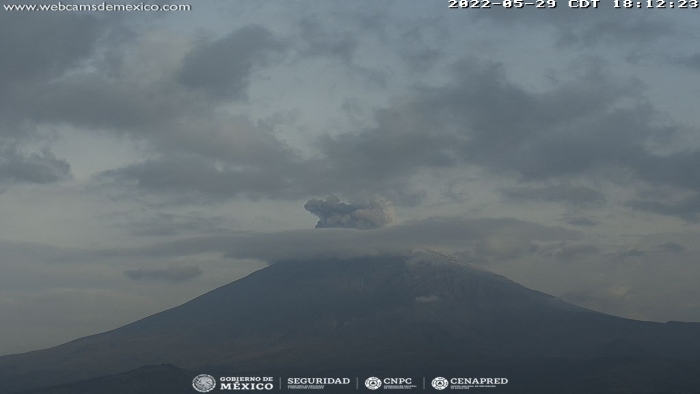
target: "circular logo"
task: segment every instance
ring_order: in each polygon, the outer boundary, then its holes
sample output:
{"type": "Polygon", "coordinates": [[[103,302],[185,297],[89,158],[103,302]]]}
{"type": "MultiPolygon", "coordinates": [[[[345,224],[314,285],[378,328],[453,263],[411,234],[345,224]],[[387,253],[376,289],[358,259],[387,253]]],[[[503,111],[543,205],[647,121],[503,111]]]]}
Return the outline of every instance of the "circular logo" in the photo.
{"type": "Polygon", "coordinates": [[[366,387],[370,389],[371,390],[375,390],[380,388],[382,384],[381,380],[379,378],[375,377],[369,377],[365,382],[366,387]]]}
{"type": "Polygon", "coordinates": [[[216,380],[213,376],[206,374],[200,374],[194,378],[192,384],[194,389],[199,392],[204,393],[212,391],[216,386],[216,380]]]}
{"type": "Polygon", "coordinates": [[[449,383],[447,379],[443,377],[437,377],[433,379],[431,384],[434,388],[438,390],[442,390],[448,387],[449,383]]]}

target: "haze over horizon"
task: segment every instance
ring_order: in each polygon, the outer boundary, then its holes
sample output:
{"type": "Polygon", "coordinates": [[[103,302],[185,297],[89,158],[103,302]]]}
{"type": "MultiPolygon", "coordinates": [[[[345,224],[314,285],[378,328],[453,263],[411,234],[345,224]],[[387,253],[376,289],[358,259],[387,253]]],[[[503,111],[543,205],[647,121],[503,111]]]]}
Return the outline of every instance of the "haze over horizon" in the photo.
{"type": "Polygon", "coordinates": [[[619,10],[602,3],[598,9],[574,10],[561,1],[556,9],[448,9],[447,1],[253,2],[213,1],[193,3],[189,12],[13,12],[0,10],[0,222],[0,355],[44,348],[123,325],[182,303],[279,260],[334,256],[388,255],[428,249],[440,251],[576,305],[619,316],[649,321],[700,321],[700,230],[700,121],[697,103],[700,57],[696,9],[619,10]]]}

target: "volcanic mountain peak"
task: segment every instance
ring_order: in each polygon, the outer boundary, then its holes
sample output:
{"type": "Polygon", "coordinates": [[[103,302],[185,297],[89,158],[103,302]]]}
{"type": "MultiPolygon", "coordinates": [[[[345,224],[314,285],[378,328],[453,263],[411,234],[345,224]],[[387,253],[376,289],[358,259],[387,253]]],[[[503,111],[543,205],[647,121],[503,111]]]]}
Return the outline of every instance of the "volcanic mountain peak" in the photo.
{"type": "MultiPolygon", "coordinates": [[[[80,339],[51,349],[0,358],[0,382],[30,382],[36,386],[74,381],[123,372],[147,365],[166,363],[189,369],[218,365],[225,369],[250,372],[271,371],[323,372],[332,370],[419,371],[427,365],[454,369],[460,366],[522,359],[612,357],[664,357],[670,359],[700,359],[700,327],[696,324],[665,324],[633,321],[595,312],[569,304],[549,295],[526,288],[502,276],[436,254],[422,255],[369,257],[350,259],[316,259],[301,261],[282,261],[176,307],[109,332],[80,339]]],[[[0,393],[11,393],[19,386],[0,386],[0,393]]]]}

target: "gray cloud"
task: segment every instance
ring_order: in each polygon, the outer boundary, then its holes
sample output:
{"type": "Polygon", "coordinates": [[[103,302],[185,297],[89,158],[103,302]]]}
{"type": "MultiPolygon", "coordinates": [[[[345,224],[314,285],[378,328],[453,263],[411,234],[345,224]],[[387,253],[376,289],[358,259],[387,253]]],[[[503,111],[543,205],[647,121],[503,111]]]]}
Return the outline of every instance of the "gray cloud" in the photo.
{"type": "Polygon", "coordinates": [[[359,132],[323,136],[317,141],[321,156],[302,159],[269,132],[262,132],[259,125],[237,121],[228,133],[210,120],[164,126],[163,133],[154,135],[166,156],[105,173],[115,179],[151,192],[172,193],[193,192],[225,199],[245,194],[254,197],[297,198],[325,192],[355,192],[384,195],[403,204],[417,195],[410,185],[410,177],[425,168],[442,169],[475,164],[496,174],[514,176],[526,185],[505,192],[513,198],[546,201],[563,201],[576,206],[601,206],[606,198],[601,192],[582,186],[567,186],[564,180],[574,176],[606,177],[605,167],[624,170],[646,182],[684,187],[698,186],[690,174],[696,162],[695,155],[673,154],[661,157],[648,152],[643,143],[655,136],[675,132],[672,126],[658,124],[654,110],[641,97],[638,82],[613,78],[595,61],[581,67],[579,75],[544,92],[531,92],[510,81],[499,64],[466,60],[460,63],[459,69],[469,69],[470,73],[457,76],[452,84],[434,88],[417,88],[405,99],[375,113],[377,126],[359,132]],[[190,124],[206,135],[213,138],[194,138],[190,124]],[[540,181],[555,181],[553,186],[534,186],[540,181]],[[507,115],[500,109],[508,106],[507,115]]]}
{"type": "MultiPolygon", "coordinates": [[[[32,84],[25,86],[23,91],[16,95],[16,106],[27,105],[21,111],[36,122],[64,122],[79,127],[104,128],[121,132],[125,130],[132,131],[137,129],[141,138],[153,131],[159,124],[172,122],[185,114],[196,112],[201,108],[201,104],[195,102],[181,92],[174,92],[168,87],[158,83],[141,81],[136,75],[125,78],[112,78],[97,72],[89,74],[80,74],[43,84],[32,84]]],[[[122,70],[127,73],[134,70],[122,70]]]]}
{"type": "MultiPolygon", "coordinates": [[[[168,196],[173,196],[175,200],[170,202],[213,201],[232,198],[238,196],[287,198],[296,196],[293,174],[291,179],[285,177],[286,172],[276,173],[266,165],[261,167],[233,168],[228,165],[221,167],[218,161],[201,155],[184,155],[180,157],[163,157],[134,164],[124,168],[106,171],[100,175],[99,179],[109,183],[113,182],[120,186],[134,187],[138,190],[168,196]]],[[[290,168],[295,166],[290,163],[290,168]]]]}
{"type": "Polygon", "coordinates": [[[500,65],[469,60],[459,64],[459,69],[469,69],[471,73],[463,73],[449,86],[415,91],[414,99],[376,113],[378,127],[358,133],[323,139],[321,143],[328,157],[346,172],[361,174],[368,179],[406,176],[421,167],[453,167],[461,162],[480,165],[495,172],[517,175],[523,180],[540,180],[588,173],[601,163],[617,163],[628,154],[635,158],[641,153],[636,141],[656,132],[649,125],[649,108],[644,105],[630,109],[616,109],[618,100],[637,96],[635,84],[611,79],[594,64],[578,80],[560,85],[546,93],[532,93],[509,81],[500,65]],[[502,110],[503,106],[509,108],[506,115],[502,110]]]}
{"type": "Polygon", "coordinates": [[[663,252],[678,254],[685,252],[687,249],[686,247],[677,243],[671,242],[667,242],[656,246],[656,250],[663,252]]]}
{"type": "Polygon", "coordinates": [[[129,223],[123,227],[128,228],[131,233],[138,236],[169,236],[176,235],[225,233],[229,231],[226,228],[228,223],[224,218],[218,217],[206,217],[195,214],[183,214],[183,215],[158,212],[154,215],[149,217],[144,217],[139,214],[137,219],[126,213],[124,219],[129,223]]]}
{"type": "MultiPolygon", "coordinates": [[[[262,122],[254,124],[241,116],[229,116],[215,112],[216,100],[223,101],[244,97],[251,75],[257,67],[267,64],[271,54],[283,51],[283,46],[267,29],[257,26],[249,26],[234,31],[221,39],[198,42],[194,49],[185,53],[183,42],[164,40],[157,31],[139,30],[145,38],[119,45],[96,54],[90,45],[81,53],[95,67],[78,67],[80,63],[59,62],[64,68],[61,72],[72,71],[58,78],[53,74],[26,80],[8,95],[11,99],[4,108],[11,114],[6,119],[30,124],[67,124],[80,128],[97,129],[128,136],[150,148],[155,157],[129,166],[108,171],[96,178],[103,187],[109,183],[123,195],[130,190],[138,193],[175,194],[179,201],[189,200],[210,201],[242,195],[282,195],[290,189],[282,174],[274,179],[270,176],[278,167],[294,171],[294,154],[272,134],[270,127],[262,122]],[[194,171],[200,171],[201,176],[190,176],[194,171]]],[[[31,158],[36,165],[41,157],[46,168],[53,157],[48,151],[44,156],[31,158]]],[[[101,30],[90,31],[85,27],[83,34],[99,37],[101,30]]],[[[8,133],[18,127],[0,127],[0,133],[8,133]]],[[[26,138],[30,133],[20,133],[12,139],[26,138]]],[[[26,166],[28,159],[18,163],[26,166]]]]}
{"type": "Polygon", "coordinates": [[[108,20],[87,14],[68,13],[56,14],[37,12],[1,12],[0,17],[0,52],[13,55],[0,58],[0,67],[3,71],[0,77],[0,87],[12,83],[24,82],[35,78],[46,80],[61,74],[68,69],[75,66],[93,52],[99,39],[107,32],[110,27],[108,20]]]}
{"type": "Polygon", "coordinates": [[[170,266],[163,269],[137,269],[124,271],[124,275],[131,279],[137,280],[164,281],[174,283],[194,279],[202,274],[202,270],[197,266],[170,266]]]}
{"type": "Polygon", "coordinates": [[[110,31],[118,23],[119,18],[101,18],[96,15],[69,13],[50,15],[44,12],[0,12],[0,52],[6,54],[0,58],[0,117],[0,184],[4,188],[11,184],[24,183],[47,184],[71,178],[71,169],[68,162],[55,156],[50,150],[51,144],[45,136],[38,133],[33,113],[41,106],[36,99],[24,100],[35,85],[45,88],[50,82],[61,78],[68,72],[84,64],[98,49],[99,43],[106,39],[110,31]]]}
{"type": "MultiPolygon", "coordinates": [[[[117,79],[104,74],[76,75],[21,94],[24,104],[36,100],[30,116],[46,121],[66,121],[80,126],[117,128],[154,144],[160,156],[127,167],[106,172],[100,179],[150,193],[199,195],[200,201],[240,197],[307,198],[315,194],[355,192],[384,195],[404,205],[421,194],[411,186],[410,178],[422,169],[477,165],[492,172],[515,177],[523,182],[559,180],[572,176],[600,175],[600,168],[608,166],[627,169],[649,183],[669,183],[685,188],[692,179],[684,173],[666,177],[671,168],[693,168],[697,160],[678,156],[656,157],[645,150],[643,141],[669,129],[654,126],[654,111],[641,97],[638,83],[611,77],[598,62],[590,62],[579,69],[578,75],[543,92],[532,92],[509,80],[499,63],[464,60],[455,69],[469,69],[471,73],[459,73],[450,84],[429,88],[419,87],[387,108],[375,111],[376,127],[362,131],[322,137],[318,141],[319,156],[303,159],[262,125],[243,120],[226,119],[202,104],[201,93],[213,100],[226,100],[244,97],[253,70],[287,47],[262,26],[246,26],[216,40],[201,40],[180,62],[147,81],[129,70],[139,65],[123,61],[117,79]],[[630,102],[634,105],[619,106],[620,102],[630,102]]],[[[581,186],[536,186],[528,184],[505,192],[510,198],[545,201],[565,201],[576,206],[601,206],[606,200],[601,192],[581,186]]],[[[323,27],[308,21],[302,24],[302,41],[321,52],[339,51],[339,57],[353,56],[356,46],[332,41],[323,27]]]]}
{"type": "Polygon", "coordinates": [[[514,251],[529,253],[534,242],[575,240],[581,237],[580,232],[558,227],[551,227],[514,219],[448,217],[434,217],[426,219],[362,231],[344,228],[330,228],[261,233],[238,233],[223,235],[194,236],[182,238],[176,241],[157,243],[144,247],[103,249],[87,253],[71,253],[69,261],[84,261],[145,258],[164,259],[210,253],[219,253],[233,259],[254,259],[272,263],[281,260],[327,257],[355,257],[371,255],[400,254],[431,249],[451,253],[471,251],[483,244],[485,256],[505,258],[514,251]]]}
{"type": "Polygon", "coordinates": [[[612,254],[613,257],[622,260],[629,258],[643,257],[647,254],[645,251],[637,248],[629,248],[629,249],[618,251],[612,254]]]}
{"type": "Polygon", "coordinates": [[[595,220],[584,216],[575,216],[571,217],[567,217],[563,220],[569,224],[579,226],[593,226],[598,224],[599,223],[595,220]]]}
{"type": "Polygon", "coordinates": [[[314,19],[305,18],[299,22],[300,32],[300,36],[303,46],[301,50],[302,56],[317,56],[321,55],[326,56],[336,57],[345,64],[351,64],[358,46],[358,40],[353,34],[347,33],[344,34],[337,31],[326,31],[323,25],[314,19]]]}
{"type": "MultiPolygon", "coordinates": [[[[647,148],[651,144],[670,139],[684,128],[665,119],[644,99],[639,81],[613,78],[598,61],[591,61],[581,67],[576,77],[567,82],[560,82],[546,92],[531,92],[510,81],[499,64],[465,60],[458,68],[471,70],[459,76],[449,86],[417,89],[411,98],[376,113],[377,127],[357,133],[321,138],[320,143],[323,151],[344,179],[359,175],[368,182],[383,179],[401,180],[424,168],[440,169],[465,165],[476,165],[496,175],[516,177],[523,185],[505,192],[514,198],[548,201],[566,201],[575,205],[601,206],[606,200],[602,192],[581,186],[535,186],[544,181],[565,184],[571,177],[602,179],[619,182],[619,174],[656,186],[666,186],[684,190],[700,191],[700,183],[695,175],[700,162],[700,153],[696,151],[673,151],[660,156],[647,148]]],[[[663,214],[689,217],[695,214],[698,205],[694,198],[678,206],[662,203],[629,203],[630,207],[663,214]]]]}
{"type": "Polygon", "coordinates": [[[215,41],[199,45],[185,57],[181,71],[177,77],[178,81],[188,88],[202,91],[214,99],[236,99],[244,96],[249,83],[250,76],[255,66],[263,64],[269,57],[273,53],[281,51],[284,47],[280,41],[274,37],[270,31],[260,26],[248,26],[232,32],[227,36],[215,41]]]}
{"type": "Polygon", "coordinates": [[[40,153],[26,154],[22,154],[18,150],[15,144],[10,145],[0,145],[0,184],[27,183],[46,184],[68,179],[71,174],[71,169],[69,164],[64,160],[58,159],[50,152],[45,150],[40,153]]]}
{"type": "Polygon", "coordinates": [[[566,260],[570,260],[581,255],[598,254],[601,252],[597,246],[590,244],[573,244],[571,245],[566,245],[561,248],[558,254],[557,254],[559,258],[566,260]]]}
{"type": "Polygon", "coordinates": [[[430,303],[440,301],[440,297],[436,295],[431,295],[429,296],[417,296],[415,299],[416,302],[421,303],[430,303]]]}
{"type": "Polygon", "coordinates": [[[559,202],[582,208],[589,207],[598,207],[604,205],[607,201],[605,195],[599,191],[585,186],[557,185],[552,186],[538,187],[519,187],[506,189],[501,192],[508,198],[517,201],[559,202]]]}
{"type": "Polygon", "coordinates": [[[623,19],[619,18],[617,10],[610,7],[602,6],[595,10],[591,9],[585,10],[559,6],[544,13],[536,9],[524,9],[517,13],[513,13],[509,10],[496,8],[474,14],[476,19],[493,21],[499,24],[518,24],[552,28],[556,34],[557,43],[561,46],[586,47],[592,47],[602,45],[618,45],[622,44],[645,45],[683,33],[669,18],[660,17],[639,13],[627,17],[623,19]],[[591,15],[589,11],[595,11],[595,16],[591,15]]]}
{"type": "Polygon", "coordinates": [[[601,44],[619,43],[648,44],[666,37],[672,37],[679,33],[671,21],[664,18],[655,18],[648,15],[635,15],[634,17],[621,19],[609,14],[604,17],[586,21],[582,18],[574,29],[568,29],[562,25],[557,26],[560,32],[560,45],[576,45],[591,46],[601,44]]]}
{"type": "Polygon", "coordinates": [[[696,54],[682,56],[672,60],[671,62],[675,64],[689,68],[700,72],[700,53],[694,53],[696,54]]]}
{"type": "Polygon", "coordinates": [[[234,31],[222,38],[215,40],[199,40],[188,53],[184,42],[162,40],[157,31],[141,31],[142,35],[152,39],[155,43],[145,39],[120,46],[110,52],[110,56],[96,56],[91,60],[97,66],[92,69],[82,69],[63,78],[26,84],[16,91],[13,106],[22,114],[35,121],[62,122],[84,127],[97,127],[121,133],[126,132],[138,139],[145,138],[163,144],[159,139],[169,138],[178,141],[177,134],[184,127],[191,129],[207,128],[219,119],[213,114],[216,104],[245,97],[252,74],[271,60],[271,55],[282,51],[285,47],[266,29],[259,26],[247,26],[234,31]],[[144,52],[148,52],[148,61],[144,61],[144,52]]]}
{"type": "Polygon", "coordinates": [[[0,113],[3,117],[0,134],[19,140],[35,134],[35,123],[42,120],[38,114],[51,110],[51,106],[60,102],[47,103],[42,99],[43,93],[49,91],[71,72],[86,66],[101,49],[100,44],[108,44],[115,45],[129,30],[116,13],[110,15],[67,13],[53,14],[42,12],[1,12],[0,17],[0,52],[10,54],[0,59],[0,89],[4,92],[0,97],[0,113]]]}
{"type": "MultiPolygon", "coordinates": [[[[255,233],[238,232],[223,234],[182,237],[174,241],[156,242],[146,246],[106,248],[92,250],[64,249],[37,244],[17,243],[0,240],[0,248],[7,255],[15,256],[59,264],[73,263],[78,264],[87,263],[149,260],[161,262],[170,259],[203,254],[219,254],[231,259],[253,259],[272,263],[282,260],[328,257],[340,258],[420,252],[430,249],[461,256],[476,255],[484,262],[516,257],[524,253],[533,253],[532,244],[539,242],[555,242],[578,240],[581,236],[580,232],[560,227],[552,227],[510,218],[433,217],[425,219],[362,231],[344,228],[331,228],[255,233]]],[[[196,272],[191,266],[171,266],[165,269],[134,269],[126,276],[151,277],[172,275],[176,277],[182,272],[196,272]]]]}
{"type": "Polygon", "coordinates": [[[315,228],[331,228],[335,227],[346,228],[367,229],[378,228],[390,224],[394,221],[394,209],[390,202],[374,198],[363,204],[345,203],[341,202],[337,196],[331,195],[325,200],[311,199],[304,206],[305,209],[320,218],[315,228]]]}
{"type": "Polygon", "coordinates": [[[478,264],[487,264],[499,261],[516,259],[528,254],[533,253],[537,250],[537,246],[532,241],[534,240],[521,237],[485,237],[474,243],[474,247],[470,250],[457,254],[466,261],[478,264]]]}
{"type": "Polygon", "coordinates": [[[283,259],[297,258],[301,259],[321,256],[350,257],[366,255],[397,254],[428,249],[435,249],[452,253],[465,252],[473,253],[478,247],[481,261],[512,257],[529,251],[531,243],[538,240],[558,240],[575,239],[580,236],[578,232],[555,227],[548,227],[529,222],[510,219],[472,218],[442,218],[438,217],[365,231],[354,231],[347,229],[329,229],[259,234],[235,237],[226,242],[222,241],[214,242],[214,245],[226,245],[228,258],[253,258],[273,262],[283,259]],[[273,249],[268,246],[272,244],[277,246],[273,249]]]}
{"type": "MultiPolygon", "coordinates": [[[[137,191],[178,196],[182,201],[212,201],[238,197],[305,198],[322,193],[360,193],[386,195],[398,204],[416,203],[421,193],[411,183],[411,177],[425,169],[443,169],[474,165],[496,174],[515,178],[524,184],[503,192],[512,199],[566,202],[577,207],[598,207],[606,202],[602,192],[582,186],[562,186],[569,177],[608,177],[607,168],[618,170],[647,183],[700,191],[700,185],[693,173],[700,162],[697,152],[654,155],[644,144],[660,135],[673,135],[679,126],[662,124],[650,104],[644,100],[640,82],[615,78],[597,61],[584,62],[568,81],[555,83],[550,89],[539,92],[530,91],[509,79],[500,63],[461,60],[455,69],[469,69],[471,73],[459,73],[451,83],[435,87],[417,87],[402,98],[375,113],[376,126],[357,132],[323,136],[318,141],[318,155],[310,158],[300,156],[277,137],[271,127],[239,117],[235,120],[214,112],[201,101],[202,91],[212,99],[225,100],[244,95],[254,66],[284,49],[266,28],[250,26],[235,31],[219,40],[205,41],[184,56],[181,66],[172,67],[153,80],[142,80],[126,66],[119,71],[129,77],[112,78],[100,74],[71,76],[48,84],[29,85],[19,96],[29,110],[23,110],[37,120],[67,122],[80,126],[115,128],[154,145],[158,157],[104,173],[100,180],[137,191]],[[539,186],[544,182],[561,186],[539,186]],[[205,70],[213,63],[217,70],[205,70]]],[[[628,203],[631,208],[691,219],[697,210],[694,204],[675,206],[665,201],[628,203]]]]}
{"type": "MultiPolygon", "coordinates": [[[[359,18],[339,34],[321,18],[305,16],[299,23],[299,42],[283,42],[266,28],[255,24],[239,28],[218,39],[200,39],[188,51],[184,45],[160,46],[149,58],[160,72],[151,74],[134,71],[150,67],[138,61],[137,51],[149,52],[143,42],[133,42],[109,51],[107,56],[96,56],[94,47],[110,33],[97,17],[84,15],[47,24],[57,33],[50,35],[52,46],[37,59],[37,51],[13,52],[22,60],[4,59],[11,71],[25,83],[9,95],[8,107],[20,116],[38,122],[66,122],[75,126],[113,129],[152,144],[158,154],[149,160],[107,172],[98,179],[143,192],[165,194],[189,194],[203,200],[218,200],[237,197],[304,198],[320,194],[357,192],[387,196],[398,204],[415,203],[422,193],[411,185],[411,177],[422,170],[475,165],[501,175],[513,176],[524,183],[565,179],[570,176],[600,176],[600,169],[610,167],[626,170],[646,182],[700,190],[692,175],[699,161],[693,154],[658,157],[647,151],[643,143],[659,133],[672,134],[675,126],[658,126],[654,110],[644,101],[639,82],[617,78],[606,71],[599,61],[587,61],[572,73],[577,75],[540,92],[531,91],[509,79],[501,64],[470,59],[459,62],[449,84],[415,88],[374,114],[375,126],[356,133],[343,133],[318,139],[318,156],[303,159],[263,126],[239,121],[227,130],[231,120],[213,111],[216,103],[245,97],[253,73],[283,51],[296,48],[302,58],[322,54],[350,62],[361,49],[362,39],[356,35],[358,23],[374,23],[382,8],[353,16],[359,18]],[[93,67],[62,75],[90,57],[93,67]],[[32,60],[33,67],[17,67],[32,60]],[[50,48],[69,48],[59,53],[50,48]]],[[[631,38],[639,35],[638,26],[650,22],[649,17],[631,18],[621,26],[610,23],[612,12],[600,11],[594,21],[575,12],[551,10],[553,26],[562,27],[572,22],[577,40],[593,42],[602,38],[590,38],[592,34],[631,38]]],[[[586,204],[603,204],[604,196],[582,187],[557,190],[528,184],[505,192],[513,198],[586,204]]],[[[376,26],[383,40],[419,40],[421,45],[409,45],[408,49],[425,49],[438,31],[402,28],[392,33],[376,26]]],[[[517,14],[496,10],[478,17],[496,20],[541,21],[544,14],[525,10],[517,14]]],[[[10,28],[0,47],[41,47],[40,35],[18,35],[10,28]]],[[[633,208],[679,216],[678,209],[660,205],[629,204],[633,208]]],[[[653,32],[663,32],[669,27],[663,21],[653,24],[653,32]]],[[[32,23],[41,23],[41,17],[22,16],[32,23]]],[[[155,34],[145,29],[139,33],[155,34]]]]}
{"type": "Polygon", "coordinates": [[[700,194],[695,194],[695,195],[678,200],[671,201],[649,200],[634,200],[624,203],[629,207],[638,210],[664,215],[673,216],[691,222],[697,222],[700,214],[700,194]]]}

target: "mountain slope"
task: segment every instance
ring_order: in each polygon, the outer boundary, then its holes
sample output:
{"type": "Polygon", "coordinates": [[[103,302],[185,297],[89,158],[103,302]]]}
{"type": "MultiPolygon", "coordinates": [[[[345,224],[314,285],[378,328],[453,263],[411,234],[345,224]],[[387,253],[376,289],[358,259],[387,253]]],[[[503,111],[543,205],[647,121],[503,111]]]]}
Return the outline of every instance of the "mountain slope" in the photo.
{"type": "Polygon", "coordinates": [[[118,373],[148,365],[167,363],[191,370],[217,364],[238,371],[300,371],[348,370],[421,371],[427,365],[448,367],[538,358],[606,358],[635,357],[700,360],[700,325],[688,323],[651,323],[618,318],[577,307],[545,294],[528,289],[503,277],[469,266],[446,261],[401,257],[281,262],[197,298],[187,303],[109,332],[84,338],[46,350],[0,357],[0,382],[9,382],[0,387],[0,393],[8,393],[23,388],[58,384],[118,373]]]}

